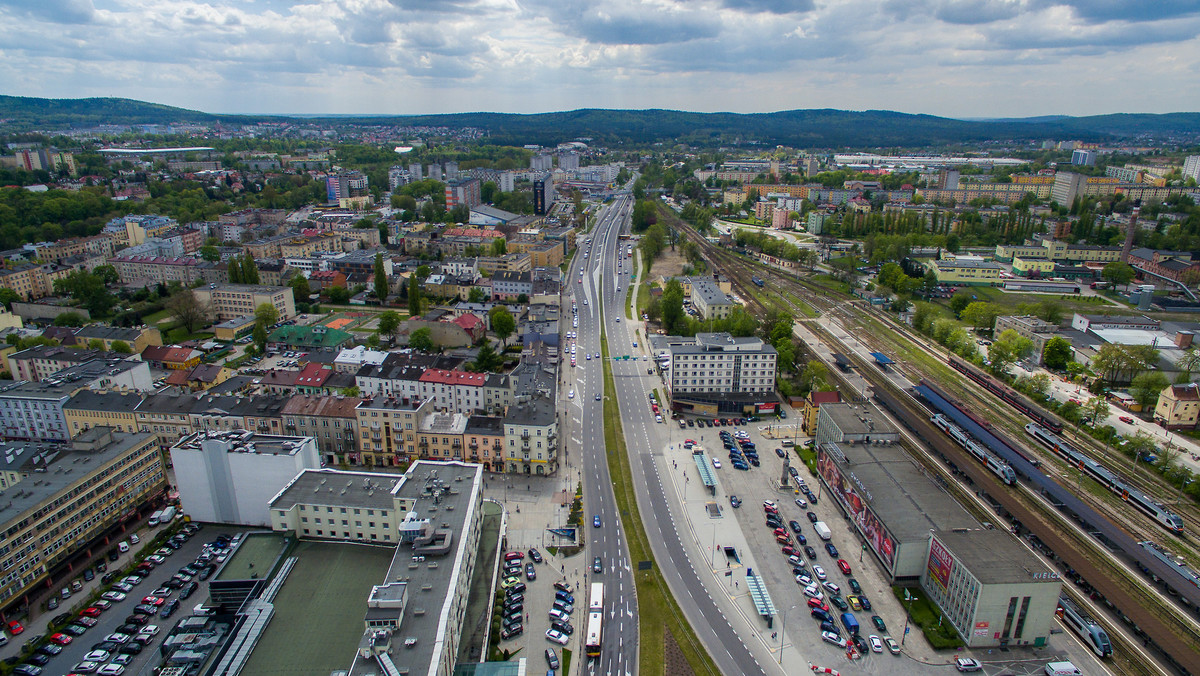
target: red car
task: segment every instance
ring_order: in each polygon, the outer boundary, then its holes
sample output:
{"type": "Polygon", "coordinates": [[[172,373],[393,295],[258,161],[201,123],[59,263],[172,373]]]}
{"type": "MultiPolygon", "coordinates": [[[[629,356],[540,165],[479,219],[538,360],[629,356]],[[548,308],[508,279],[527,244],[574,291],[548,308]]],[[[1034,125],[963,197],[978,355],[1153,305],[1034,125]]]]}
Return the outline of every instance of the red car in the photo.
{"type": "Polygon", "coordinates": [[[1132,417],[1128,416],[1120,416],[1119,419],[1122,422],[1129,424],[1133,424],[1135,421],[1132,417]]]}
{"type": "Polygon", "coordinates": [[[165,603],[165,599],[154,596],[147,596],[142,599],[142,604],[152,605],[156,607],[163,605],[165,603]]]}
{"type": "Polygon", "coordinates": [[[50,642],[56,645],[64,646],[70,644],[73,640],[71,636],[61,633],[55,633],[49,637],[49,642],[50,642]]]}
{"type": "Polygon", "coordinates": [[[9,622],[8,625],[9,632],[14,636],[21,634],[24,630],[24,628],[18,621],[14,620],[9,622]]]}
{"type": "Polygon", "coordinates": [[[851,568],[849,564],[843,559],[838,559],[837,565],[844,575],[851,575],[851,568]]]}
{"type": "Polygon", "coordinates": [[[86,608],[80,612],[81,615],[94,618],[99,617],[102,613],[102,609],[92,606],[87,608],[86,608]]]}
{"type": "Polygon", "coordinates": [[[797,553],[792,546],[783,546],[781,552],[786,556],[791,556],[797,553]]]}
{"type": "Polygon", "coordinates": [[[809,598],[807,602],[810,608],[819,609],[826,611],[829,611],[829,606],[822,600],[813,598],[809,598]]]}

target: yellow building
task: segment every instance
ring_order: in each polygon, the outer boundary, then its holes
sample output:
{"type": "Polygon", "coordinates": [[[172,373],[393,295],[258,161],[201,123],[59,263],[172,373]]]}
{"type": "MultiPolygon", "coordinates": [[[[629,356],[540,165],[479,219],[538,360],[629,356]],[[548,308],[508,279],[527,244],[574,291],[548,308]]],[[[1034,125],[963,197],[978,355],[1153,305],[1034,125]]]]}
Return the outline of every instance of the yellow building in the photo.
{"type": "Polygon", "coordinates": [[[939,284],[953,284],[994,286],[1000,284],[1003,269],[998,263],[971,259],[930,260],[926,264],[927,269],[933,271],[938,280],[939,284]]]}
{"type": "Polygon", "coordinates": [[[142,394],[135,392],[100,392],[84,389],[75,393],[63,406],[63,411],[68,433],[73,437],[84,431],[96,427],[110,427],[119,432],[133,433],[140,430],[137,422],[136,409],[143,399],[142,394]]]}
{"type": "Polygon", "coordinates": [[[421,420],[417,434],[417,455],[420,460],[462,460],[464,447],[463,438],[468,418],[460,413],[434,413],[421,420]]]}
{"type": "Polygon", "coordinates": [[[403,397],[380,394],[361,402],[355,409],[359,435],[357,457],[349,458],[350,464],[360,464],[366,466],[405,466],[417,457],[417,432],[420,421],[433,411],[432,399],[418,401],[403,397]]]}
{"type": "Polygon", "coordinates": [[[6,264],[0,271],[0,287],[12,289],[24,300],[38,299],[49,295],[50,291],[43,269],[38,264],[6,264]]]}
{"type": "Polygon", "coordinates": [[[1200,418],[1200,386],[1195,383],[1168,386],[1160,395],[1154,414],[1154,419],[1157,424],[1168,429],[1193,429],[1197,427],[1197,423],[1200,418]]]}
{"type": "Polygon", "coordinates": [[[1045,274],[1052,273],[1055,266],[1054,262],[1045,258],[1035,257],[1015,257],[1012,262],[1012,273],[1022,276],[1027,277],[1034,273],[1041,274],[1045,274]]]}
{"type": "Polygon", "coordinates": [[[160,330],[151,327],[133,328],[116,327],[97,325],[87,325],[75,332],[75,342],[91,346],[92,341],[99,340],[103,345],[103,350],[112,351],[114,342],[123,342],[131,348],[132,352],[140,354],[146,347],[163,345],[160,330]]]}
{"type": "Polygon", "coordinates": [[[207,287],[201,287],[194,290],[197,299],[201,304],[210,304],[218,322],[255,315],[256,309],[263,304],[270,305],[276,309],[280,321],[291,319],[296,316],[292,287],[240,284],[211,284],[207,287]]]}

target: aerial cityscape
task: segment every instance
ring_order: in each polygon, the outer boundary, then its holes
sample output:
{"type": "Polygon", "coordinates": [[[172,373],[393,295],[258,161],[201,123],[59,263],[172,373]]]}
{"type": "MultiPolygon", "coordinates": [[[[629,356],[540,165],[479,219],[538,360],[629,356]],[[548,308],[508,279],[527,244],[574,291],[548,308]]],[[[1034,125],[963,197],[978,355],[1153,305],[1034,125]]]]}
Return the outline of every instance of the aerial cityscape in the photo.
{"type": "Polygon", "coordinates": [[[0,675],[596,676],[962,673],[1015,676],[1200,675],[1200,112],[1200,10],[1191,3],[721,0],[694,7],[675,3],[408,2],[325,5],[182,3],[142,7],[82,1],[0,5],[7,34],[0,116],[0,675]]]}

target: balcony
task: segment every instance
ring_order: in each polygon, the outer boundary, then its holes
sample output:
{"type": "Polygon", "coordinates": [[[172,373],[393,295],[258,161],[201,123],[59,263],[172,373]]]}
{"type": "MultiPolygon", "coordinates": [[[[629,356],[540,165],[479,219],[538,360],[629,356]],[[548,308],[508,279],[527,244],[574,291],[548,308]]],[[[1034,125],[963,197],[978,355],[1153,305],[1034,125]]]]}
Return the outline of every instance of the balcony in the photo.
{"type": "Polygon", "coordinates": [[[527,441],[530,437],[530,434],[527,430],[522,432],[521,437],[522,439],[527,441]]]}
{"type": "Polygon", "coordinates": [[[429,447],[429,443],[428,439],[423,438],[418,441],[417,445],[420,447],[424,448],[428,448],[429,447]]]}
{"type": "Polygon", "coordinates": [[[461,440],[455,439],[451,442],[451,447],[455,449],[460,449],[462,448],[462,444],[461,440]]]}
{"type": "Polygon", "coordinates": [[[503,449],[502,442],[498,440],[494,442],[493,446],[493,450],[498,451],[502,451],[503,449]]]}
{"type": "Polygon", "coordinates": [[[474,442],[472,442],[468,444],[468,448],[473,451],[477,451],[479,447],[479,443],[472,441],[474,442]]]}

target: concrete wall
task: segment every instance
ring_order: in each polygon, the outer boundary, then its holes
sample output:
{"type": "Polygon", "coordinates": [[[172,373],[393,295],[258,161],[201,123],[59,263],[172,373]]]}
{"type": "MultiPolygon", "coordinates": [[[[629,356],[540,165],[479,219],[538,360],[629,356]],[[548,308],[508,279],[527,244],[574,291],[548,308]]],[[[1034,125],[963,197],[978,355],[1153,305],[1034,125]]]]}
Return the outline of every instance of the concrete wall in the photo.
{"type": "Polygon", "coordinates": [[[61,314],[70,312],[79,314],[86,319],[90,319],[90,313],[84,308],[80,308],[32,303],[14,302],[12,306],[12,313],[26,320],[41,319],[52,320],[61,314]]]}

